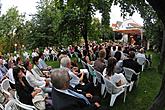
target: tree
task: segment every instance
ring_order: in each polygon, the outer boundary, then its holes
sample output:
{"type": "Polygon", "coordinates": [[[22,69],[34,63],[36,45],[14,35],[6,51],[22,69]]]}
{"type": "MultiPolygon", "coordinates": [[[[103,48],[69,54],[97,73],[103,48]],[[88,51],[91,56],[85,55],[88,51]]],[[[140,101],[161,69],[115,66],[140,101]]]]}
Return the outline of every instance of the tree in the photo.
{"type": "MultiPolygon", "coordinates": [[[[15,43],[17,43],[17,44],[20,48],[20,43],[24,36],[24,33],[20,34],[22,33],[18,33],[21,32],[20,29],[21,25],[22,26],[24,22],[24,16],[23,14],[19,14],[19,12],[16,7],[13,7],[9,9],[6,14],[5,14],[0,17],[0,28],[1,34],[0,32],[0,37],[2,37],[2,41],[6,41],[2,44],[4,44],[3,46],[3,50],[6,50],[6,52],[9,51],[7,52],[12,52],[13,48],[15,43]],[[7,42],[7,44],[4,43],[7,42]]],[[[24,29],[23,27],[22,29],[24,29]]]]}

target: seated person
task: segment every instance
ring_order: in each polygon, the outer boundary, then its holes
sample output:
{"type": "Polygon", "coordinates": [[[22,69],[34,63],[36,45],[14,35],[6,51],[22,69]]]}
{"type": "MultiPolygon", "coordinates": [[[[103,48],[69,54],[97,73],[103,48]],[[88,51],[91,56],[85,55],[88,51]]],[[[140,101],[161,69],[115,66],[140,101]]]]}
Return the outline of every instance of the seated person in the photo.
{"type": "Polygon", "coordinates": [[[19,97],[19,99],[22,103],[30,105],[33,105],[32,100],[32,98],[36,96],[37,94],[41,92],[41,89],[38,88],[34,89],[34,88],[30,86],[25,77],[25,74],[24,74],[22,69],[19,67],[14,67],[13,70],[13,74],[15,81],[15,85],[17,93],[19,97]]]}
{"type": "Polygon", "coordinates": [[[49,79],[48,81],[45,77],[45,79],[42,78],[38,79],[40,78],[36,78],[35,73],[34,73],[31,71],[33,67],[33,66],[30,61],[27,61],[27,63],[26,61],[24,65],[26,69],[26,77],[25,75],[26,79],[30,85],[30,86],[34,87],[38,87],[43,88],[41,89],[45,92],[51,93],[52,89],[52,88],[49,87],[50,85],[49,79]]]}
{"type": "MultiPolygon", "coordinates": [[[[123,85],[127,83],[127,81],[123,74],[122,73],[116,74],[118,73],[114,73],[115,66],[117,61],[115,57],[110,57],[108,60],[108,64],[107,68],[105,68],[103,72],[103,76],[104,76],[111,81],[114,85],[119,86],[123,85]]],[[[117,90],[113,91],[115,92],[119,92],[121,90],[119,89],[117,90]]]]}
{"type": "Polygon", "coordinates": [[[90,102],[87,98],[87,97],[91,99],[92,99],[93,96],[90,94],[88,94],[86,98],[84,95],[70,89],[69,90],[70,82],[70,77],[68,73],[68,70],[64,68],[62,68],[60,69],[54,70],[51,75],[51,81],[53,85],[52,94],[52,101],[54,110],[107,110],[106,108],[102,108],[100,104],[96,101],[90,102]]]}
{"type": "Polygon", "coordinates": [[[104,59],[106,55],[106,51],[103,49],[99,51],[99,57],[94,63],[94,69],[100,72],[101,73],[102,73],[106,66],[107,62],[108,61],[104,59]]]}
{"type": "Polygon", "coordinates": [[[39,62],[37,66],[43,71],[48,71],[52,69],[52,67],[47,65],[44,60],[44,54],[43,53],[39,53],[39,62]]]}
{"type": "MultiPolygon", "coordinates": [[[[140,65],[138,64],[140,63],[138,63],[134,60],[135,56],[135,52],[131,51],[129,53],[129,58],[124,60],[123,61],[123,67],[126,67],[132,69],[137,73],[139,73],[141,70],[142,66],[140,65]]],[[[137,75],[135,74],[134,73],[131,80],[134,81],[138,80],[137,79],[137,75]]]]}
{"type": "Polygon", "coordinates": [[[72,69],[71,66],[72,68],[71,63],[71,59],[68,57],[64,57],[61,59],[61,63],[62,67],[69,69],[68,70],[69,75],[71,79],[70,82],[70,86],[75,89],[81,89],[83,91],[93,93],[93,89],[94,89],[93,83],[89,83],[85,85],[82,85],[82,82],[84,78],[84,73],[83,72],[79,74],[78,71],[77,73],[77,68],[76,67],[72,69]],[[79,78],[78,76],[79,75],[79,78]]]}
{"type": "Polygon", "coordinates": [[[39,61],[39,57],[34,57],[33,60],[33,65],[34,63],[33,70],[34,71],[41,77],[49,77],[49,71],[43,72],[45,71],[40,70],[39,66],[38,68],[39,61]]]}

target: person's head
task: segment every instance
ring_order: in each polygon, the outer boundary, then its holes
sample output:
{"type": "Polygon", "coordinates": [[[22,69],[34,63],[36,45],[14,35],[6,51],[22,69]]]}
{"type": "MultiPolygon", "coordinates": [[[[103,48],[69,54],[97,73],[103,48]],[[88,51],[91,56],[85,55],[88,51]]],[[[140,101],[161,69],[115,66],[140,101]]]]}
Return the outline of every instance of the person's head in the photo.
{"type": "Polygon", "coordinates": [[[118,51],[122,51],[122,47],[120,46],[118,46],[118,51]]]}
{"type": "Polygon", "coordinates": [[[39,61],[39,57],[37,56],[33,58],[33,64],[38,65],[39,61]]]}
{"type": "Polygon", "coordinates": [[[60,64],[63,66],[61,67],[71,68],[71,61],[69,57],[63,57],[60,62],[60,64]]]}
{"type": "Polygon", "coordinates": [[[114,56],[117,60],[118,62],[121,58],[121,52],[117,51],[117,53],[116,51],[114,56]]]}
{"type": "Polygon", "coordinates": [[[56,89],[65,90],[69,88],[70,80],[69,73],[68,75],[68,70],[65,68],[61,68],[59,69],[53,70],[51,74],[51,82],[52,84],[56,89]]]}
{"type": "Polygon", "coordinates": [[[140,53],[144,53],[144,49],[142,47],[139,51],[140,53]]]}
{"type": "Polygon", "coordinates": [[[25,76],[21,68],[17,66],[13,68],[13,76],[16,82],[20,81],[18,80],[24,77],[25,76]]]}
{"type": "Polygon", "coordinates": [[[13,68],[15,65],[13,61],[12,60],[8,62],[8,66],[9,68],[13,68]]]}
{"type": "Polygon", "coordinates": [[[33,66],[30,61],[26,61],[24,64],[25,69],[31,71],[31,70],[33,67],[33,66]]]}
{"type": "Polygon", "coordinates": [[[134,51],[130,51],[129,54],[129,58],[133,59],[135,56],[135,52],[134,51]]]}
{"type": "Polygon", "coordinates": [[[114,74],[114,69],[117,62],[116,58],[114,57],[110,57],[108,60],[108,64],[106,73],[109,77],[110,76],[114,74]]]}
{"type": "Polygon", "coordinates": [[[114,51],[116,51],[116,46],[113,46],[112,49],[114,51]]]}
{"type": "Polygon", "coordinates": [[[23,64],[22,63],[22,60],[19,56],[16,60],[16,64],[19,65],[23,64]]]}
{"type": "Polygon", "coordinates": [[[88,54],[87,50],[83,50],[83,55],[85,56],[89,55],[88,54]]]}
{"type": "Polygon", "coordinates": [[[44,59],[44,55],[41,51],[39,54],[39,58],[44,59]]]}
{"type": "Polygon", "coordinates": [[[106,55],[106,51],[103,49],[99,51],[99,58],[104,59],[106,55]]]}

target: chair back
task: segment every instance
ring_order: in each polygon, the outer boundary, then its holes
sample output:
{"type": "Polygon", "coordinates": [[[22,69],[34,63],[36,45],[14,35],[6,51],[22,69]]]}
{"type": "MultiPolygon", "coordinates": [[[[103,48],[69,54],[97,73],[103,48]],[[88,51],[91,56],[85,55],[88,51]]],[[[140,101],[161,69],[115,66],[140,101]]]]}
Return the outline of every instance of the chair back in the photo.
{"type": "Polygon", "coordinates": [[[8,79],[4,79],[6,80],[3,80],[1,84],[1,88],[2,92],[6,93],[8,96],[11,96],[11,92],[10,94],[9,89],[11,89],[10,82],[9,84],[10,80],[8,79]]]}
{"type": "Polygon", "coordinates": [[[145,63],[146,59],[143,57],[137,57],[137,62],[141,65],[143,65],[145,63]]]}
{"type": "Polygon", "coordinates": [[[137,74],[133,69],[125,67],[123,67],[124,73],[125,73],[125,77],[128,81],[132,81],[131,80],[133,74],[137,74]]]}
{"type": "Polygon", "coordinates": [[[82,59],[81,61],[82,65],[84,69],[87,69],[87,65],[82,59]]]}
{"type": "Polygon", "coordinates": [[[96,76],[97,81],[102,84],[104,84],[103,76],[100,72],[95,70],[96,76]]]}
{"type": "Polygon", "coordinates": [[[25,110],[33,110],[33,108],[29,108],[18,103],[15,99],[10,99],[12,100],[9,100],[7,104],[5,106],[5,110],[18,110],[22,109],[25,110]]]}
{"type": "Polygon", "coordinates": [[[4,110],[4,108],[2,104],[0,104],[0,110],[4,110]]]}
{"type": "Polygon", "coordinates": [[[116,87],[115,86],[109,79],[105,78],[104,77],[105,88],[106,86],[106,91],[111,94],[113,94],[113,90],[114,91],[116,87]]]}
{"type": "Polygon", "coordinates": [[[90,75],[95,76],[96,76],[95,69],[89,64],[87,64],[87,65],[90,75]]]}
{"type": "Polygon", "coordinates": [[[16,101],[14,99],[10,99],[12,100],[9,100],[7,104],[5,106],[5,110],[19,110],[19,109],[16,104],[16,101]]]}
{"type": "Polygon", "coordinates": [[[15,100],[18,104],[27,108],[30,108],[27,110],[37,110],[34,106],[28,105],[23,103],[19,101],[19,96],[18,96],[16,91],[15,90],[14,98],[15,100]]]}

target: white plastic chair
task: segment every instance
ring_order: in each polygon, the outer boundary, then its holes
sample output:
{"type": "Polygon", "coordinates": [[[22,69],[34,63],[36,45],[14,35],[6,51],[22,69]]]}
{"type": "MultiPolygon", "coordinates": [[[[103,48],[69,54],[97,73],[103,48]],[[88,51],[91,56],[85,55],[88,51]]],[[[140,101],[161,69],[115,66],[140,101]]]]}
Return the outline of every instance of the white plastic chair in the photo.
{"type": "Polygon", "coordinates": [[[10,82],[12,83],[13,82],[8,79],[6,79],[2,81],[1,86],[1,91],[8,95],[10,99],[11,98],[13,97],[11,93],[8,91],[12,89],[11,88],[9,81],[10,82]]]}
{"type": "Polygon", "coordinates": [[[104,98],[107,92],[110,94],[111,94],[110,105],[110,106],[114,106],[113,105],[116,99],[120,94],[124,93],[124,98],[123,102],[125,102],[126,97],[127,85],[126,84],[118,87],[111,82],[111,81],[106,78],[104,78],[105,85],[106,89],[106,92],[104,96],[104,98]]]}
{"type": "Polygon", "coordinates": [[[94,86],[96,86],[96,76],[95,69],[89,64],[87,64],[87,65],[89,72],[90,76],[92,76],[93,80],[94,86]]]}
{"type": "Polygon", "coordinates": [[[23,103],[19,101],[19,95],[18,97],[16,90],[15,92],[14,97],[16,101],[18,104],[27,108],[30,108],[27,110],[37,110],[37,108],[31,105],[28,105],[23,103]]]}
{"type": "Polygon", "coordinates": [[[0,104],[0,110],[4,110],[4,108],[2,104],[0,104]]]}
{"type": "Polygon", "coordinates": [[[139,78],[139,74],[141,73],[136,73],[133,69],[125,67],[123,67],[123,68],[125,75],[125,79],[126,77],[127,81],[131,82],[129,84],[130,88],[129,86],[129,93],[132,89],[134,84],[134,81],[131,81],[132,77],[133,74],[138,75],[136,84],[138,84],[139,78]]]}
{"type": "Polygon", "coordinates": [[[142,72],[144,69],[145,63],[147,59],[143,57],[137,57],[137,61],[141,66],[142,64],[142,72]]]}
{"type": "Polygon", "coordinates": [[[10,99],[6,105],[5,104],[5,109],[3,110],[19,110],[19,108],[21,108],[25,110],[34,110],[31,108],[29,108],[18,103],[15,99],[11,99],[11,101],[10,99]]]}
{"type": "Polygon", "coordinates": [[[78,57],[78,53],[76,52],[74,52],[75,57],[77,58],[78,62],[80,62],[80,58],[78,57]]]}
{"type": "MultiPolygon", "coordinates": [[[[81,61],[83,68],[88,70],[87,65],[82,59],[81,61]]],[[[88,80],[89,78],[89,72],[90,71],[86,72],[88,80]]]]}
{"type": "Polygon", "coordinates": [[[97,82],[101,84],[101,95],[103,95],[105,90],[105,84],[103,79],[103,75],[98,71],[94,70],[96,75],[97,82]]]}

